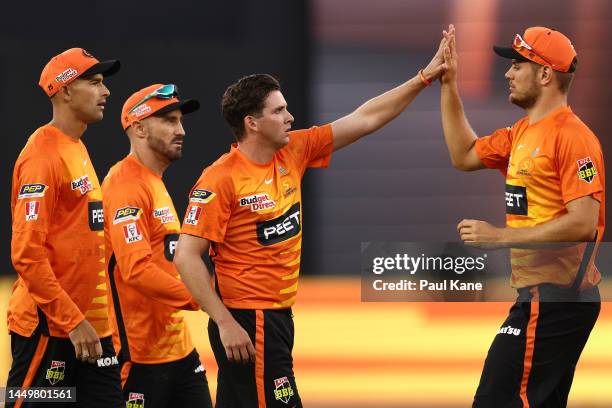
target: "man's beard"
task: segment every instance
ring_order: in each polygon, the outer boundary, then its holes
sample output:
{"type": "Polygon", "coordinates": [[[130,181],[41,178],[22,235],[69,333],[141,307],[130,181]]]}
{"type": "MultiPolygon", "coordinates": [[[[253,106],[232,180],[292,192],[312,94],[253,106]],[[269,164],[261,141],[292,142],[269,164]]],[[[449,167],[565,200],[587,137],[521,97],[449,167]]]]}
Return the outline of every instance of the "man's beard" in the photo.
{"type": "Polygon", "coordinates": [[[151,149],[160,155],[164,157],[169,161],[174,161],[180,159],[182,156],[182,149],[177,150],[172,148],[173,143],[179,139],[173,139],[169,145],[164,144],[163,140],[154,136],[149,138],[149,145],[151,149]]]}
{"type": "Polygon", "coordinates": [[[523,109],[527,110],[532,108],[537,102],[541,94],[541,89],[534,80],[528,90],[519,97],[515,97],[509,96],[510,102],[518,106],[523,109]]]}

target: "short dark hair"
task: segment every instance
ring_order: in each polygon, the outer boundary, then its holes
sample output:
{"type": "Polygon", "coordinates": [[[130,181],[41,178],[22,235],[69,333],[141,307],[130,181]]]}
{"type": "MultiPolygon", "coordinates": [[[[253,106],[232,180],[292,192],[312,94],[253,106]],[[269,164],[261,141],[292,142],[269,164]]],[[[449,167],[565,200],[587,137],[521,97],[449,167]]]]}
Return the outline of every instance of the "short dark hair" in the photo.
{"type": "Polygon", "coordinates": [[[281,91],[279,80],[268,74],[254,74],[240,78],[236,83],[229,86],[224,93],[221,102],[222,113],[232,132],[238,141],[241,141],[245,135],[244,118],[249,115],[257,116],[261,114],[264,107],[264,102],[271,91],[281,91]]]}
{"type": "MultiPolygon", "coordinates": [[[[552,70],[553,74],[556,79],[559,91],[564,94],[568,93],[572,82],[574,77],[574,72],[577,66],[578,61],[575,56],[570,67],[570,72],[563,72],[552,70]]],[[[538,64],[534,62],[531,62],[531,65],[535,73],[542,65],[538,64]]]]}

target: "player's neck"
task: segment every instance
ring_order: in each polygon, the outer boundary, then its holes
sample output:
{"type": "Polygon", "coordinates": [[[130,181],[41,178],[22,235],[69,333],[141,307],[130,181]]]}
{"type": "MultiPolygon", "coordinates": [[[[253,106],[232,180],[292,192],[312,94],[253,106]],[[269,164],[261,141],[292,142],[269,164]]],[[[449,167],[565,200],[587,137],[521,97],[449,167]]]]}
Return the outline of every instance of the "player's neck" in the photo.
{"type": "Polygon", "coordinates": [[[160,177],[162,177],[165,171],[168,167],[170,165],[170,161],[161,157],[155,152],[151,149],[144,148],[140,148],[137,146],[132,145],[130,150],[130,154],[134,156],[139,162],[151,171],[160,177]]]}
{"type": "Polygon", "coordinates": [[[251,138],[243,142],[239,142],[237,147],[239,151],[251,161],[260,164],[264,165],[270,163],[273,159],[274,155],[278,149],[268,144],[260,143],[254,138],[251,138]]]}
{"type": "Polygon", "coordinates": [[[62,110],[64,109],[54,107],[53,112],[53,118],[49,124],[55,127],[61,131],[68,136],[76,140],[80,139],[87,128],[87,124],[80,120],[76,118],[74,114],[70,111],[62,110]]]}
{"type": "Polygon", "coordinates": [[[543,93],[541,96],[533,107],[527,110],[527,113],[529,117],[529,123],[532,124],[538,122],[543,119],[547,116],[552,112],[562,107],[567,106],[567,95],[558,93],[548,94],[543,93]]]}

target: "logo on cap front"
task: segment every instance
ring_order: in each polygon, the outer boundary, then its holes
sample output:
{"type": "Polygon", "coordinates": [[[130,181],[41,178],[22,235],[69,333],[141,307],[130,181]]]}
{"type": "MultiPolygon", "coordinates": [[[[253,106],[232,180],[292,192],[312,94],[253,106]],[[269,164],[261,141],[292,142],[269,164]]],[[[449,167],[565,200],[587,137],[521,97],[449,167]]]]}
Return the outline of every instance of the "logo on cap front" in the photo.
{"type": "Polygon", "coordinates": [[[76,77],[78,73],[75,69],[71,68],[67,68],[55,78],[57,82],[60,82],[65,83],[76,77]]]}
{"type": "Polygon", "coordinates": [[[132,114],[137,117],[140,117],[152,111],[152,109],[149,105],[145,104],[142,104],[132,111],[131,114],[132,114]]]}

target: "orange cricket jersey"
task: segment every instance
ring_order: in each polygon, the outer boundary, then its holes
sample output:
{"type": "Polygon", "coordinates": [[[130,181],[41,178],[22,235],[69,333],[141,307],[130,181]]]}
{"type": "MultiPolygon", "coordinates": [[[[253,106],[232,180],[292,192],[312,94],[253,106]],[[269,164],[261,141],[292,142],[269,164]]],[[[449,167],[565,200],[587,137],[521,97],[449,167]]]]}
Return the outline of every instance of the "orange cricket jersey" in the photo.
{"type": "Polygon", "coordinates": [[[161,178],[146,167],[134,155],[130,155],[112,167],[102,185],[104,195],[106,255],[113,269],[109,271],[109,282],[112,293],[111,316],[115,349],[128,354],[129,361],[154,364],[179,360],[189,354],[194,348],[184,320],[182,309],[195,310],[199,308],[182,282],[172,261],[180,229],[180,223],[172,201],[161,178]]]}
{"type": "Polygon", "coordinates": [[[200,178],[191,192],[189,204],[183,224],[182,233],[201,237],[211,241],[211,258],[214,263],[219,292],[225,305],[231,308],[254,309],[274,309],[291,307],[295,303],[300,266],[302,227],[301,180],[307,167],[327,167],[333,148],[331,124],[325,126],[290,132],[288,145],[277,151],[272,161],[266,164],[258,164],[251,161],[233,145],[230,151],[204,170],[200,178]]]}
{"type": "MultiPolygon", "coordinates": [[[[510,128],[499,129],[491,135],[477,140],[475,150],[486,167],[499,169],[506,177],[506,217],[508,227],[516,228],[529,227],[550,221],[567,213],[566,203],[581,197],[590,196],[600,202],[598,240],[602,238],[605,225],[605,171],[602,151],[597,137],[567,106],[556,110],[543,119],[530,125],[528,117],[522,118],[510,128]]],[[[511,282],[514,287],[525,287],[547,282],[569,287],[574,282],[584,251],[585,244],[554,249],[511,249],[512,272],[511,282]]],[[[581,283],[582,287],[591,287],[597,284],[602,277],[592,261],[581,283]]]]}
{"type": "Polygon", "coordinates": [[[65,338],[85,317],[92,324],[101,338],[110,335],[108,317],[104,251],[102,194],[96,174],[83,141],[73,139],[51,125],[45,125],[35,131],[20,154],[14,167],[11,204],[12,212],[12,230],[11,253],[13,264],[19,275],[9,302],[8,319],[8,329],[23,336],[31,336],[38,324],[37,305],[46,317],[50,335],[65,338]]]}

